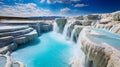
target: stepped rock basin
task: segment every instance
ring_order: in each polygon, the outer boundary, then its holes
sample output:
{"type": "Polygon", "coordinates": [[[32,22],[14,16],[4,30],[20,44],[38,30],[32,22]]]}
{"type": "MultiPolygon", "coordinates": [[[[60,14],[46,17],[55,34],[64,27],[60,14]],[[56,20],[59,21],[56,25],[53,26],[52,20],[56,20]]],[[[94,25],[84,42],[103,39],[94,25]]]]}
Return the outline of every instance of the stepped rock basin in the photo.
{"type": "MultiPolygon", "coordinates": [[[[25,65],[26,63],[26,67],[69,67],[74,66],[75,61],[78,61],[80,60],[78,58],[81,56],[78,54],[82,54],[79,46],[78,45],[74,45],[70,42],[65,40],[63,36],[62,38],[62,35],[54,32],[49,32],[47,33],[46,33],[41,36],[37,39],[29,43],[24,45],[25,46],[20,46],[22,47],[18,48],[18,50],[12,53],[12,56],[15,60],[23,62],[25,65]],[[73,60],[74,58],[74,62],[73,60]],[[78,60],[75,60],[76,59],[78,60]]],[[[78,64],[76,63],[75,65],[79,66],[79,62],[78,63],[78,64]]]]}
{"type": "Polygon", "coordinates": [[[106,43],[119,50],[120,50],[120,42],[119,44],[120,40],[120,35],[110,32],[105,30],[93,28],[89,28],[92,30],[100,34],[98,35],[96,35],[90,36],[96,40],[103,42],[101,43],[106,43]]]}

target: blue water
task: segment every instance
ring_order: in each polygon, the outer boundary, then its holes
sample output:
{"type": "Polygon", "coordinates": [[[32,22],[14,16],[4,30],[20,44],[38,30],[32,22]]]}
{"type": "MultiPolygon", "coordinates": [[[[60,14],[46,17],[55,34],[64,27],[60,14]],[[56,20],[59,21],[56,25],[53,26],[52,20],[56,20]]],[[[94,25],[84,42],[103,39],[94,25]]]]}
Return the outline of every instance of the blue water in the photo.
{"type": "Polygon", "coordinates": [[[102,43],[106,43],[110,45],[119,50],[120,50],[120,35],[118,34],[113,33],[106,30],[99,29],[93,28],[90,29],[94,30],[99,33],[103,35],[104,36],[96,36],[98,35],[94,36],[95,39],[102,42],[102,43]]]}
{"type": "Polygon", "coordinates": [[[23,62],[25,64],[26,64],[27,67],[70,67],[70,62],[73,57],[79,53],[76,52],[80,50],[80,48],[76,45],[75,45],[70,42],[65,40],[64,37],[61,37],[63,36],[54,32],[48,32],[50,33],[46,33],[41,36],[37,39],[29,43],[24,45],[24,46],[19,47],[18,50],[12,53],[12,56],[15,60],[23,62]]]}

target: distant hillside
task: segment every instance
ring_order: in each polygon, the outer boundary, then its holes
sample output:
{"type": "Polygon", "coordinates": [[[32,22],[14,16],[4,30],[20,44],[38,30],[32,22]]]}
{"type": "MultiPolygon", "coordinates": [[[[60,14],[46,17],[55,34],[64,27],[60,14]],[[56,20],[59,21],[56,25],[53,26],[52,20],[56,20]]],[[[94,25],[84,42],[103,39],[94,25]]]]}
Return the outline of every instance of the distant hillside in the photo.
{"type": "Polygon", "coordinates": [[[42,16],[38,17],[26,17],[30,19],[43,20],[54,20],[56,18],[63,18],[65,17],[57,16],[42,16]]]}
{"type": "Polygon", "coordinates": [[[65,17],[57,16],[46,16],[34,17],[17,17],[5,16],[0,16],[0,20],[54,20],[56,18],[63,18],[65,17]]]}
{"type": "Polygon", "coordinates": [[[0,16],[0,20],[5,20],[3,19],[8,20],[29,20],[29,18],[25,17],[16,17],[4,16],[0,16]]]}

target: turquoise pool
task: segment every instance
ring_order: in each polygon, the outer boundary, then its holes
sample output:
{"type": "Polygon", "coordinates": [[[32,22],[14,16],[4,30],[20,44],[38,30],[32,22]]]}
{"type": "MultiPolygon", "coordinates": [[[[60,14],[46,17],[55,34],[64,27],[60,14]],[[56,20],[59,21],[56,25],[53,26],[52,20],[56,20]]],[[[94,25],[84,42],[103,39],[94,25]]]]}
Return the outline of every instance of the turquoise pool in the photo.
{"type": "Polygon", "coordinates": [[[18,50],[12,53],[12,57],[16,60],[23,62],[25,64],[26,64],[27,67],[69,67],[71,66],[70,62],[71,64],[71,59],[76,58],[74,57],[79,57],[81,56],[77,54],[80,54],[77,52],[81,51],[79,46],[74,44],[70,42],[65,40],[63,36],[57,33],[53,32],[48,32],[50,33],[46,33],[41,36],[37,39],[29,43],[24,45],[24,46],[19,47],[18,50]]]}

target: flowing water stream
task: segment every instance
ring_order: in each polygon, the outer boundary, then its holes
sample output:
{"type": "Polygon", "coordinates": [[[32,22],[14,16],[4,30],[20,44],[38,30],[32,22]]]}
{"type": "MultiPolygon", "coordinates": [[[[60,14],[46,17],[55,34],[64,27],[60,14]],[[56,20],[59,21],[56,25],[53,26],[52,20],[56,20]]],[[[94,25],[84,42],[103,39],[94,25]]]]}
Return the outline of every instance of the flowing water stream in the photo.
{"type": "Polygon", "coordinates": [[[75,64],[79,67],[79,63],[74,63],[79,60],[77,59],[81,56],[79,55],[80,53],[78,52],[82,52],[81,51],[79,46],[72,43],[68,41],[66,41],[62,35],[54,32],[48,32],[50,33],[46,33],[41,36],[37,39],[27,44],[25,44],[22,46],[18,48],[18,50],[12,53],[12,56],[15,60],[23,62],[25,64],[26,64],[27,67],[68,67],[75,66],[75,64]]]}

